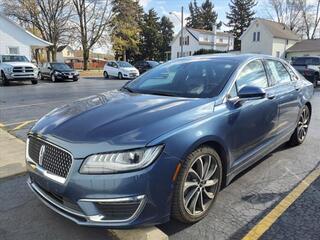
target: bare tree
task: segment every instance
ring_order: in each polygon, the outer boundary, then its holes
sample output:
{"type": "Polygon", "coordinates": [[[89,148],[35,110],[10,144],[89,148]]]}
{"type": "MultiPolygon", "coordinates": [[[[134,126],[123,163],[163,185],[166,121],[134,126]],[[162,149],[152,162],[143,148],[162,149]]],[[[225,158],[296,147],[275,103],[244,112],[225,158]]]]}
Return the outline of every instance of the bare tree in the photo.
{"type": "Polygon", "coordinates": [[[74,22],[78,29],[79,34],[83,52],[84,70],[88,70],[88,63],[90,51],[99,41],[103,36],[106,33],[109,22],[112,16],[112,7],[111,0],[72,0],[75,10],[76,14],[76,18],[74,22]]]}
{"type": "Polygon", "coordinates": [[[53,44],[49,50],[47,56],[50,61],[49,53],[51,53],[52,60],[55,61],[56,59],[57,48],[60,43],[68,37],[70,26],[68,23],[71,15],[70,0],[2,0],[3,4],[2,5],[5,13],[9,16],[13,17],[22,22],[26,24],[30,24],[35,31],[40,33],[41,37],[45,40],[53,44]]]}
{"type": "Polygon", "coordinates": [[[300,19],[302,12],[302,0],[269,0],[269,16],[274,19],[276,19],[277,22],[285,24],[292,30],[298,32],[301,30],[301,17],[300,19]]]}
{"type": "Polygon", "coordinates": [[[316,33],[319,27],[320,17],[320,0],[314,1],[311,4],[304,0],[300,0],[302,5],[302,15],[305,34],[308,39],[315,39],[316,37],[316,33]]]}
{"type": "Polygon", "coordinates": [[[275,20],[280,23],[286,24],[290,29],[303,36],[309,39],[315,39],[317,31],[319,27],[320,17],[320,0],[268,0],[268,12],[269,16],[275,20]]]}

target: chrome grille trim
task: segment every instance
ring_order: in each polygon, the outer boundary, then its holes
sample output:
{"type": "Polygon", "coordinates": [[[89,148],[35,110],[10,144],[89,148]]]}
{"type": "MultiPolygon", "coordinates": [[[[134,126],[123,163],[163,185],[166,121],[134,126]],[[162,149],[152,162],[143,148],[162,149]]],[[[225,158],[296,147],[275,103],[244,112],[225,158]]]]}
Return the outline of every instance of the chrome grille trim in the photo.
{"type": "Polygon", "coordinates": [[[38,160],[36,160],[32,159],[29,155],[30,137],[27,138],[26,147],[26,162],[34,169],[39,173],[48,178],[52,180],[61,184],[65,184],[72,168],[74,163],[74,159],[72,154],[66,150],[60,147],[42,139],[37,137],[32,136],[32,138],[49,145],[55,148],[59,149],[64,152],[70,155],[71,159],[71,164],[65,177],[57,175],[58,174],[53,173],[46,169],[42,166],[39,165],[38,160]]]}

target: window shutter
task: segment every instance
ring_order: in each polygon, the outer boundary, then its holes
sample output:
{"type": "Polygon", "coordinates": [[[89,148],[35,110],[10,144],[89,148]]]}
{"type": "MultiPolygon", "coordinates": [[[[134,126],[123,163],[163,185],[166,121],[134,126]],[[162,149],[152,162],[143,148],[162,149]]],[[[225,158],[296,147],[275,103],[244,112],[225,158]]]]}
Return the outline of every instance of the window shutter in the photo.
{"type": "Polygon", "coordinates": [[[256,41],[256,32],[253,32],[253,41],[256,41]]]}

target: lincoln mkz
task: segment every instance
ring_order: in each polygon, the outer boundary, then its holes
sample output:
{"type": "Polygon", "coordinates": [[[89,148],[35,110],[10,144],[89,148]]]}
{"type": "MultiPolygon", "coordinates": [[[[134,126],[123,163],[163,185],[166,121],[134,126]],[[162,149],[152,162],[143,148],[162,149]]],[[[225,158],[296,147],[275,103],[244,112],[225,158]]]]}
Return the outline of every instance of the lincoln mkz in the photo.
{"type": "Polygon", "coordinates": [[[203,55],[203,56],[180,58],[158,66],[125,85],[119,90],[114,90],[85,98],[53,110],[38,121],[28,134],[26,156],[29,175],[28,185],[37,196],[51,209],[81,225],[102,226],[113,228],[123,228],[164,223],[172,218],[188,223],[199,221],[207,215],[215,200],[219,191],[229,183],[236,175],[268,154],[284,143],[293,146],[303,143],[307,135],[312,109],[310,101],[313,94],[313,86],[285,61],[267,56],[259,55],[203,55]]]}

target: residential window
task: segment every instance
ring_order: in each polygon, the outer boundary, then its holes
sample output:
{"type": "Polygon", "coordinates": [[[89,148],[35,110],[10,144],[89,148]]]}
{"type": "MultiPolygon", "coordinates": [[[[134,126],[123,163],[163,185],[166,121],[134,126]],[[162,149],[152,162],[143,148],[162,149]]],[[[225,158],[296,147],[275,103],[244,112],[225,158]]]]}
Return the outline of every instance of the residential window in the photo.
{"type": "Polygon", "coordinates": [[[260,60],[256,60],[247,64],[242,70],[237,80],[237,85],[238,89],[240,89],[245,86],[255,86],[263,88],[268,87],[268,82],[267,77],[262,63],[260,60]]]}
{"type": "Polygon", "coordinates": [[[276,51],[276,57],[279,58],[280,58],[280,51],[276,51]]]}
{"type": "Polygon", "coordinates": [[[220,37],[219,42],[223,42],[223,38],[221,38],[220,37]]]}
{"type": "Polygon", "coordinates": [[[177,52],[177,58],[181,57],[180,56],[180,52],[177,52]]]}
{"type": "Polygon", "coordinates": [[[253,41],[256,41],[256,32],[253,32],[253,41]]]}
{"type": "Polygon", "coordinates": [[[19,54],[19,47],[8,47],[8,53],[11,54],[19,54]]]}
{"type": "Polygon", "coordinates": [[[260,39],[260,32],[257,32],[257,40],[259,43],[260,39]]]}
{"type": "Polygon", "coordinates": [[[289,43],[289,40],[287,38],[286,40],[286,45],[290,44],[289,43]]]}

